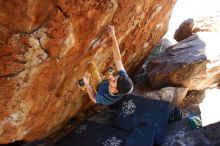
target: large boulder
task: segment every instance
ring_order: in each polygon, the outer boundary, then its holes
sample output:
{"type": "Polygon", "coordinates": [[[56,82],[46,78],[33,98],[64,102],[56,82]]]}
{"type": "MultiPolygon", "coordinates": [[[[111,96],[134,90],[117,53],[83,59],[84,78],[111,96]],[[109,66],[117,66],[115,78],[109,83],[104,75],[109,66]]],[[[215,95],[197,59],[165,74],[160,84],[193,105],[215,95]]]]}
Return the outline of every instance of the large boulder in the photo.
{"type": "Polygon", "coordinates": [[[187,38],[182,40],[169,48],[162,54],[160,56],[148,63],[147,69],[147,77],[152,87],[156,88],[160,88],[168,86],[185,87],[190,89],[188,90],[203,90],[216,84],[217,84],[220,78],[220,54],[218,42],[220,35],[218,32],[198,32],[200,33],[194,34],[187,38]]]}
{"type": "Polygon", "coordinates": [[[137,83],[135,86],[134,91],[131,93],[138,95],[144,96],[145,98],[149,98],[157,100],[161,100],[170,102],[171,104],[175,106],[179,106],[185,103],[184,98],[186,97],[188,90],[188,88],[174,87],[165,87],[159,90],[151,91],[147,88],[146,89],[146,85],[142,83],[137,83]]]}
{"type": "Polygon", "coordinates": [[[143,58],[147,56],[150,49],[166,32],[171,12],[176,0],[147,1],[141,0],[122,0],[100,1],[96,0],[80,1],[68,0],[64,1],[58,0],[29,0],[21,1],[17,0],[11,1],[0,0],[0,48],[1,52],[0,65],[0,144],[8,143],[19,140],[30,141],[43,138],[49,135],[60,128],[64,123],[79,112],[88,108],[91,104],[87,94],[81,91],[77,84],[78,80],[82,78],[83,74],[87,71],[91,73],[93,86],[96,86],[102,78],[102,74],[108,67],[112,65],[112,53],[110,39],[105,28],[110,24],[114,25],[116,29],[116,34],[121,49],[122,57],[125,66],[129,73],[133,71],[143,58]]]}

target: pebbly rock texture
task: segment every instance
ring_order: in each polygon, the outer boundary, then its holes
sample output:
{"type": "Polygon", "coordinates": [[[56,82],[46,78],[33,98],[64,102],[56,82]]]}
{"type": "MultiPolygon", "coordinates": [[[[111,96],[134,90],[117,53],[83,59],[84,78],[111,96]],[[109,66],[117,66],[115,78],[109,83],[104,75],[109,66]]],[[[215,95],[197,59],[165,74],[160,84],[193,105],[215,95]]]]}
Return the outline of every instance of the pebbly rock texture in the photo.
{"type": "Polygon", "coordinates": [[[92,74],[91,82],[94,87],[102,80],[102,74],[107,68],[112,65],[112,53],[110,39],[105,29],[107,25],[111,24],[115,26],[124,64],[129,73],[134,71],[135,67],[139,65],[139,61],[148,55],[150,49],[163,35],[167,30],[168,23],[172,8],[175,4],[175,0],[150,0],[152,1],[139,0],[135,1],[131,0],[126,1],[122,0],[96,1],[98,0],[81,1],[65,0],[67,1],[55,0],[29,0],[21,1],[17,0],[11,1],[0,0],[0,51],[1,49],[0,61],[0,144],[3,144],[19,140],[30,141],[43,138],[58,130],[68,120],[79,112],[88,108],[91,104],[86,93],[82,92],[77,84],[78,80],[82,78],[86,70],[92,74]]]}

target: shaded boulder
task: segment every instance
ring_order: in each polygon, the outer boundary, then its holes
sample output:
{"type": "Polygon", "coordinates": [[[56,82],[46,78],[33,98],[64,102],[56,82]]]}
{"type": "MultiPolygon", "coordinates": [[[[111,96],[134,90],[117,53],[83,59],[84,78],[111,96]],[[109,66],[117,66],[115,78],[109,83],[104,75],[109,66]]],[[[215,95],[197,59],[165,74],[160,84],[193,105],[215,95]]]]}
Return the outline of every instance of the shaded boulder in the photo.
{"type": "Polygon", "coordinates": [[[188,90],[188,88],[176,87],[165,87],[159,90],[156,90],[152,91],[148,89],[146,85],[142,83],[137,83],[139,84],[136,84],[133,92],[131,93],[143,96],[146,98],[149,98],[159,100],[167,101],[171,103],[172,105],[179,106],[182,104],[184,99],[187,94],[188,90]]]}
{"type": "Polygon", "coordinates": [[[174,37],[174,39],[178,42],[187,38],[193,34],[193,29],[194,23],[193,19],[189,18],[190,19],[185,20],[179,27],[175,32],[174,37]]]}
{"type": "Polygon", "coordinates": [[[146,68],[149,62],[156,58],[165,51],[165,49],[169,48],[171,46],[171,42],[167,39],[165,38],[163,38],[158,41],[151,51],[149,55],[144,61],[144,62],[138,70],[139,71],[135,72],[133,80],[134,83],[142,82],[146,82],[146,68]]]}
{"type": "Polygon", "coordinates": [[[160,88],[168,86],[181,86],[189,88],[189,90],[203,90],[206,88],[218,83],[220,78],[220,55],[218,38],[220,37],[220,24],[220,16],[218,11],[216,14],[212,16],[198,18],[194,20],[190,18],[184,21],[179,27],[176,31],[174,37],[178,42],[169,48],[161,55],[151,61],[148,65],[146,70],[147,74],[147,78],[152,86],[152,87],[156,88],[160,88]]]}
{"type": "Polygon", "coordinates": [[[179,121],[169,125],[167,129],[167,134],[165,137],[164,141],[163,146],[186,146],[216,146],[220,145],[220,140],[219,142],[220,136],[220,122],[210,125],[207,126],[199,129],[195,129],[193,130],[190,126],[187,119],[186,119],[179,121]]]}
{"type": "Polygon", "coordinates": [[[147,76],[148,80],[152,87],[156,88],[160,88],[168,86],[185,87],[190,89],[188,90],[202,90],[213,85],[217,83],[220,77],[220,60],[219,56],[220,54],[219,47],[217,39],[220,37],[218,33],[206,32],[208,33],[203,33],[195,34],[181,41],[167,49],[162,55],[155,59],[150,62],[147,67],[147,76]]]}
{"type": "Polygon", "coordinates": [[[198,104],[202,103],[202,102],[204,99],[206,95],[206,90],[192,90],[188,91],[184,99],[182,105],[181,103],[181,107],[186,107],[193,104],[198,104]]]}

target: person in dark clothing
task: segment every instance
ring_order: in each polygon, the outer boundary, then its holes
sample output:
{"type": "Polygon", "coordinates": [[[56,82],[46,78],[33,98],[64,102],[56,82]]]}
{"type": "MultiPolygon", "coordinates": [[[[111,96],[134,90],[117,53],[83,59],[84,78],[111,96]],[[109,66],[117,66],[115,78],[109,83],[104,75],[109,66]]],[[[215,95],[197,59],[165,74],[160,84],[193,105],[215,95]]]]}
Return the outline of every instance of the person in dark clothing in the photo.
{"type": "Polygon", "coordinates": [[[113,52],[114,60],[118,73],[116,76],[110,75],[109,79],[105,81],[103,81],[99,84],[97,93],[96,95],[94,91],[92,88],[89,83],[90,74],[88,73],[85,74],[83,78],[83,80],[85,84],[86,89],[91,100],[95,103],[97,103],[105,105],[110,105],[116,102],[121,99],[124,95],[131,93],[133,89],[133,83],[131,79],[128,76],[122,63],[121,56],[118,43],[116,38],[114,26],[109,26],[108,29],[109,36],[112,38],[113,44],[113,52]]]}

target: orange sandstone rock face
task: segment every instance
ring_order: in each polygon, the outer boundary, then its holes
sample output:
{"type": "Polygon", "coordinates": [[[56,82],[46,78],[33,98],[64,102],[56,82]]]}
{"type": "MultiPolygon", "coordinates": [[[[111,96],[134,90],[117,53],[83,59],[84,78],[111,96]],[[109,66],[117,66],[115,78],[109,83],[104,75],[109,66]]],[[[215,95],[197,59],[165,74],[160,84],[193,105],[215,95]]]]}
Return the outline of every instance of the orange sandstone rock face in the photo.
{"type": "Polygon", "coordinates": [[[52,13],[54,9],[54,5],[52,0],[40,0],[36,1],[32,0],[23,0],[21,3],[20,0],[16,0],[8,1],[0,0],[0,37],[6,37],[11,34],[16,33],[21,33],[26,32],[30,33],[34,31],[40,27],[45,23],[52,13]]]}
{"type": "Polygon", "coordinates": [[[1,49],[0,59],[0,144],[21,140],[29,141],[46,137],[57,130],[68,120],[82,110],[86,109],[92,104],[89,99],[86,93],[81,92],[76,82],[83,76],[86,70],[92,74],[91,84],[95,86],[102,80],[102,74],[106,68],[113,65],[110,39],[105,29],[107,25],[111,24],[115,26],[118,40],[124,64],[128,72],[132,72],[142,59],[147,56],[150,49],[162,36],[167,30],[168,23],[173,5],[175,4],[175,0],[153,0],[149,1],[143,0],[121,0],[97,1],[99,0],[78,1],[68,0],[64,1],[58,0],[41,0],[37,1],[33,0],[19,1],[20,0],[8,1],[0,0],[0,51],[1,49]]]}

